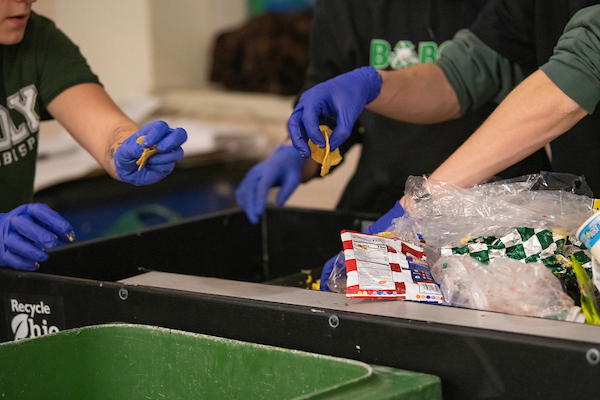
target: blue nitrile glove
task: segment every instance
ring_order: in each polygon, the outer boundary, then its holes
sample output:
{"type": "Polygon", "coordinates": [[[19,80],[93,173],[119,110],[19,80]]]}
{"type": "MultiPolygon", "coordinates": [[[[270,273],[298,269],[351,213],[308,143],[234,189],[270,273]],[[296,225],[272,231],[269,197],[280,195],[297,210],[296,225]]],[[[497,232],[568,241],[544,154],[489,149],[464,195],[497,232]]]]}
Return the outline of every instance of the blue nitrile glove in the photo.
{"type": "Polygon", "coordinates": [[[267,159],[256,165],[248,172],[239,186],[236,191],[237,204],[244,210],[250,222],[254,224],[258,222],[259,218],[264,212],[269,189],[276,186],[281,186],[276,198],[276,203],[280,206],[284,204],[299,184],[301,180],[302,170],[305,160],[292,145],[283,145],[276,149],[267,159]]]}
{"type": "Polygon", "coordinates": [[[0,266],[7,266],[22,270],[37,270],[39,262],[47,261],[48,257],[46,249],[56,246],[59,241],[67,243],[74,238],[74,232],[72,226],[56,212],[44,204],[34,203],[22,205],[5,214],[0,214],[0,266]]]}
{"type": "MultiPolygon", "coordinates": [[[[394,219],[404,216],[404,210],[399,201],[397,201],[392,209],[391,209],[376,221],[368,226],[364,233],[369,234],[375,234],[386,231],[391,226],[394,219]]],[[[320,280],[320,291],[330,291],[327,283],[333,269],[337,255],[326,262],[323,269],[320,280]]]]}
{"type": "Polygon", "coordinates": [[[114,160],[118,176],[123,181],[138,186],[156,183],[171,173],[175,167],[175,163],[183,158],[183,150],[181,146],[187,139],[187,132],[181,128],[172,129],[163,121],[155,121],[143,127],[139,131],[127,138],[115,152],[114,160]],[[151,156],[140,169],[136,163],[146,148],[157,144],[157,153],[151,156]],[[136,143],[137,137],[145,136],[143,145],[136,143]]]}
{"type": "Polygon", "coordinates": [[[343,256],[343,251],[342,251],[334,256],[325,263],[323,269],[320,279],[320,291],[330,291],[328,285],[328,281],[334,267],[337,256],[343,256]]]}
{"type": "Polygon", "coordinates": [[[335,150],[350,136],[353,126],[367,104],[374,100],[380,93],[382,82],[381,76],[373,66],[359,68],[321,83],[303,93],[298,103],[288,121],[288,128],[294,147],[305,157],[310,157],[311,153],[308,143],[308,139],[321,148],[325,148],[325,140],[319,128],[319,117],[336,120],[337,124],[330,137],[330,143],[331,151],[335,150]]]}
{"type": "Polygon", "coordinates": [[[392,209],[391,209],[385,214],[376,221],[368,226],[364,233],[369,234],[376,234],[382,232],[384,232],[391,226],[394,219],[399,218],[403,216],[405,212],[401,205],[400,201],[397,201],[392,209]]]}

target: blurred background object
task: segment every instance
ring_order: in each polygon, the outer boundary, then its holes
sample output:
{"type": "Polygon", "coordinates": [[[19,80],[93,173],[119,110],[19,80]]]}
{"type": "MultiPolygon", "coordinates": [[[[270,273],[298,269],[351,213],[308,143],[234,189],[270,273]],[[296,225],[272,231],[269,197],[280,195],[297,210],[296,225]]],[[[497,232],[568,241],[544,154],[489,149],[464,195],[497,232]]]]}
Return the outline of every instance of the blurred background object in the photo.
{"type": "Polygon", "coordinates": [[[213,62],[210,77],[211,81],[223,83],[226,88],[234,90],[266,92],[284,95],[295,95],[302,89],[308,64],[309,56],[308,52],[311,17],[311,12],[294,12],[290,13],[268,12],[252,19],[241,27],[221,34],[217,37],[213,52],[213,62]]]}

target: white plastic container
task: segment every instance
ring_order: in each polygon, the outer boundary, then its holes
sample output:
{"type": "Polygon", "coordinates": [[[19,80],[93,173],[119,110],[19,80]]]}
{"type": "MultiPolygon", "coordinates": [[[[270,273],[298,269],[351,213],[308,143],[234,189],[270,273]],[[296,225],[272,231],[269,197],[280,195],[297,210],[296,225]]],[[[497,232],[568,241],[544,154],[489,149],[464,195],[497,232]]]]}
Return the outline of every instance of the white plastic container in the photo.
{"type": "Polygon", "coordinates": [[[579,228],[576,235],[579,241],[585,244],[587,248],[591,251],[592,255],[597,259],[595,260],[600,260],[600,213],[595,213],[587,219],[579,228]]]}
{"type": "Polygon", "coordinates": [[[596,287],[600,289],[600,212],[595,212],[592,216],[587,219],[579,228],[576,235],[577,239],[583,243],[590,251],[592,255],[592,265],[593,281],[596,287]]]}

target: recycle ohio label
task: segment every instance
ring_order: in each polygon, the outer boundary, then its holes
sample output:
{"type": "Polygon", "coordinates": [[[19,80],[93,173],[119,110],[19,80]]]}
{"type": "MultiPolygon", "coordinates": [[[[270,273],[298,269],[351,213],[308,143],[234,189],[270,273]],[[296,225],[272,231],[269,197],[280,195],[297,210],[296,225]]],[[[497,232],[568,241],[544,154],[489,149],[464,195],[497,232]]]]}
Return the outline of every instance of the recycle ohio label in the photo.
{"type": "Polygon", "coordinates": [[[16,294],[5,293],[4,298],[7,321],[8,337],[16,341],[25,338],[30,338],[58,332],[65,329],[64,309],[61,297],[48,296],[42,295],[16,294]]]}

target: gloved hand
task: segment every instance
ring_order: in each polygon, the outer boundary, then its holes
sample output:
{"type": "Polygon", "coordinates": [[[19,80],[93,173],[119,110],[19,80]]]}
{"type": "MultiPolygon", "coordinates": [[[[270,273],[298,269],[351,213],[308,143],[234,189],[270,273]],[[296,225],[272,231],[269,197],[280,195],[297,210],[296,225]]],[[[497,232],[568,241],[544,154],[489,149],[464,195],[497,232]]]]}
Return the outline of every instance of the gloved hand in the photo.
{"type": "Polygon", "coordinates": [[[385,214],[376,221],[368,226],[364,233],[369,234],[375,234],[386,231],[392,224],[392,222],[394,219],[402,217],[405,213],[404,209],[399,201],[397,201],[392,209],[391,209],[385,214]]]}
{"type": "Polygon", "coordinates": [[[114,160],[118,176],[123,181],[138,186],[156,183],[171,173],[175,167],[175,163],[183,158],[183,150],[181,146],[187,139],[187,132],[181,128],[172,129],[163,121],[155,121],[143,127],[139,131],[127,138],[115,152],[114,160]],[[142,154],[145,148],[157,144],[157,153],[151,156],[140,169],[136,162],[142,154]],[[145,136],[143,145],[137,144],[136,139],[141,136],[145,136]]]}
{"type": "Polygon", "coordinates": [[[337,257],[344,257],[344,252],[342,251],[337,254],[327,261],[324,266],[320,279],[320,291],[331,291],[328,285],[328,281],[333,271],[337,257]]]}
{"type": "MultiPolygon", "coordinates": [[[[392,220],[404,216],[404,210],[399,201],[397,201],[392,209],[391,209],[376,221],[369,225],[364,232],[368,234],[375,234],[386,231],[392,224],[392,220]]],[[[327,282],[333,270],[336,258],[338,254],[326,262],[323,269],[320,280],[320,291],[330,291],[327,282]]],[[[343,257],[343,252],[341,254],[343,257]]]]}
{"type": "Polygon", "coordinates": [[[245,212],[250,222],[254,224],[258,222],[259,218],[264,211],[269,189],[276,186],[281,186],[276,198],[276,203],[280,206],[284,204],[299,184],[301,179],[302,169],[305,161],[295,148],[289,145],[283,145],[278,148],[265,160],[253,167],[246,175],[236,191],[236,196],[238,204],[245,212]]]}
{"type": "Polygon", "coordinates": [[[47,261],[48,257],[46,249],[54,247],[61,241],[67,243],[75,236],[72,226],[57,213],[44,204],[34,203],[22,205],[5,214],[0,214],[0,265],[23,270],[37,270],[39,262],[47,261]]]}
{"type": "Polygon", "coordinates": [[[309,139],[321,148],[325,147],[325,140],[319,128],[319,116],[337,120],[337,124],[330,137],[330,146],[332,151],[339,147],[351,134],[353,126],[367,104],[374,100],[380,93],[382,82],[382,77],[372,66],[359,68],[321,83],[303,93],[298,103],[288,121],[288,128],[293,145],[303,157],[310,157],[311,152],[307,143],[309,139]]]}

